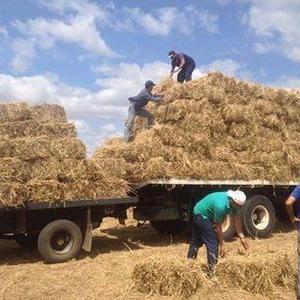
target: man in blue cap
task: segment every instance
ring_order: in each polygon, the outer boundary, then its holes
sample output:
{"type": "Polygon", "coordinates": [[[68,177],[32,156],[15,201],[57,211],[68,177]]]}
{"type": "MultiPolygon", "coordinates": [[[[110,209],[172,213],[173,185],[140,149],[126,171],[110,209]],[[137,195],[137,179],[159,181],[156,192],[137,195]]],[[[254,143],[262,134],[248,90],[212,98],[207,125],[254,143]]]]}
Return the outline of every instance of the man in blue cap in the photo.
{"type": "Polygon", "coordinates": [[[148,129],[154,124],[154,116],[148,111],[144,108],[150,100],[151,101],[158,102],[162,100],[164,96],[156,95],[151,94],[154,86],[155,86],[154,82],[150,80],[145,82],[145,88],[141,90],[141,92],[137,95],[128,99],[130,103],[128,117],[125,123],[125,127],[124,138],[125,142],[129,142],[133,137],[133,126],[136,115],[137,116],[143,117],[148,119],[148,129]]]}
{"type": "Polygon", "coordinates": [[[291,222],[297,230],[298,234],[297,248],[298,256],[298,268],[297,287],[296,292],[297,296],[297,299],[300,300],[300,185],[299,185],[297,186],[296,186],[291,194],[288,198],[285,203],[287,212],[289,216],[291,222]]]}
{"type": "Polygon", "coordinates": [[[181,83],[185,82],[184,81],[188,82],[188,81],[192,80],[192,74],[194,70],[196,65],[194,61],[191,57],[186,54],[182,53],[177,53],[174,51],[170,51],[167,56],[171,59],[171,63],[172,67],[170,72],[170,76],[172,77],[174,73],[178,72],[177,77],[177,81],[181,83]],[[174,68],[178,67],[176,70],[174,68]]]}

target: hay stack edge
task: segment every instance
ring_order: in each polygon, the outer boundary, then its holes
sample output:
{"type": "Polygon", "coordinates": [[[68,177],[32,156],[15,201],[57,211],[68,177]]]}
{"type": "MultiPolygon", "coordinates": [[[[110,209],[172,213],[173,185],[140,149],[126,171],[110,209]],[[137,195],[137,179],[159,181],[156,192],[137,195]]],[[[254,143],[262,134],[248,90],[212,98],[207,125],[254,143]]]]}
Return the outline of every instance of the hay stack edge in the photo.
{"type": "Polygon", "coordinates": [[[300,126],[300,92],[266,87],[258,84],[241,81],[227,77],[220,73],[211,73],[206,76],[183,84],[170,80],[165,80],[157,85],[155,93],[165,95],[165,100],[159,105],[150,103],[150,110],[154,115],[158,124],[149,130],[145,130],[146,124],[145,120],[137,119],[135,131],[136,136],[133,142],[126,144],[120,139],[110,139],[106,144],[95,151],[92,161],[108,174],[118,176],[131,184],[151,179],[166,178],[217,180],[268,180],[272,182],[300,181],[300,140],[299,136],[300,126]]]}
{"type": "Polygon", "coordinates": [[[246,256],[230,256],[220,261],[217,266],[215,277],[210,280],[205,273],[205,265],[195,261],[189,262],[182,260],[167,258],[162,259],[157,257],[152,257],[142,262],[135,265],[132,274],[133,286],[139,291],[146,294],[158,294],[164,296],[171,296],[175,295],[185,298],[197,293],[198,290],[207,290],[211,291],[215,288],[231,288],[244,290],[253,293],[268,296],[279,288],[293,291],[296,279],[296,270],[293,266],[297,264],[289,258],[286,254],[280,253],[275,256],[271,253],[265,253],[262,255],[257,253],[246,256]]]}
{"type": "Polygon", "coordinates": [[[86,147],[77,137],[76,129],[73,124],[67,122],[66,115],[64,109],[57,105],[47,105],[31,106],[23,102],[14,103],[0,103],[0,206],[14,206],[21,205],[27,202],[51,202],[71,200],[75,199],[79,200],[126,195],[126,182],[119,178],[109,177],[92,163],[86,159],[86,147]]]}

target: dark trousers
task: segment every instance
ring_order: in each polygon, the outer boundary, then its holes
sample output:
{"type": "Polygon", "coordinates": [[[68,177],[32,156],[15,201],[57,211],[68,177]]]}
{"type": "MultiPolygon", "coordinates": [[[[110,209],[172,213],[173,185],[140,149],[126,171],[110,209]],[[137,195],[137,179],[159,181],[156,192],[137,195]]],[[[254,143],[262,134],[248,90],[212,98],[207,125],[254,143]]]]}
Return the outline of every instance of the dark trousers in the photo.
{"type": "Polygon", "coordinates": [[[213,223],[211,220],[203,218],[201,215],[194,216],[192,230],[192,236],[188,252],[188,259],[196,259],[198,253],[198,249],[204,244],[206,246],[207,254],[207,258],[208,266],[209,270],[213,270],[214,266],[217,264],[218,258],[218,247],[219,245],[216,233],[214,227],[213,223]]]}
{"type": "Polygon", "coordinates": [[[300,229],[296,230],[298,231],[297,250],[298,254],[298,267],[297,282],[297,286],[296,290],[297,300],[300,300],[300,229]]]}
{"type": "Polygon", "coordinates": [[[154,123],[154,116],[149,112],[145,109],[142,108],[137,111],[135,109],[133,105],[129,106],[128,117],[125,123],[125,125],[124,138],[125,142],[129,142],[132,139],[133,135],[133,126],[136,116],[147,118],[148,122],[148,128],[150,128],[154,123]]]}
{"type": "Polygon", "coordinates": [[[181,83],[183,83],[185,81],[191,81],[192,79],[192,74],[195,68],[195,64],[189,64],[191,65],[187,65],[185,68],[181,69],[177,76],[177,81],[181,83]]]}

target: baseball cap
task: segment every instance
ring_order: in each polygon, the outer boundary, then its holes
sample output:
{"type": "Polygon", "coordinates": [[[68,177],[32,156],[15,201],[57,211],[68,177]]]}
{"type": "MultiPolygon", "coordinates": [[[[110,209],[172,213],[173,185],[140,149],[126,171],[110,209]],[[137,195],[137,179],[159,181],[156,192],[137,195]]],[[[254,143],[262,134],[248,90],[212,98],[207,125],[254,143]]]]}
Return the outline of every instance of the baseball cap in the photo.
{"type": "Polygon", "coordinates": [[[176,55],[175,51],[171,50],[173,51],[171,51],[168,53],[168,57],[171,58],[175,53],[176,55]]]}
{"type": "Polygon", "coordinates": [[[149,80],[145,82],[145,87],[155,86],[156,85],[153,81],[149,80]]]}
{"type": "Polygon", "coordinates": [[[230,198],[232,198],[233,201],[239,205],[244,205],[246,201],[246,197],[245,193],[239,190],[233,191],[234,190],[229,190],[228,189],[227,194],[230,198]]]}

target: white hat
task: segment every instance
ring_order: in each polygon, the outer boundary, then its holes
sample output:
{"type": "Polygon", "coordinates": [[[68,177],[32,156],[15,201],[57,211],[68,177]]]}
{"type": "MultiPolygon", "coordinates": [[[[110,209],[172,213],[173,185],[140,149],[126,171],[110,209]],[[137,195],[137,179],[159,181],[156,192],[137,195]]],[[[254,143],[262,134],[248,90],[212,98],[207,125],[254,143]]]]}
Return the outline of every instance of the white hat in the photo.
{"type": "Polygon", "coordinates": [[[245,193],[239,190],[233,191],[234,190],[229,190],[228,189],[227,194],[230,198],[232,198],[233,201],[239,205],[244,205],[246,200],[246,196],[245,193]]]}

